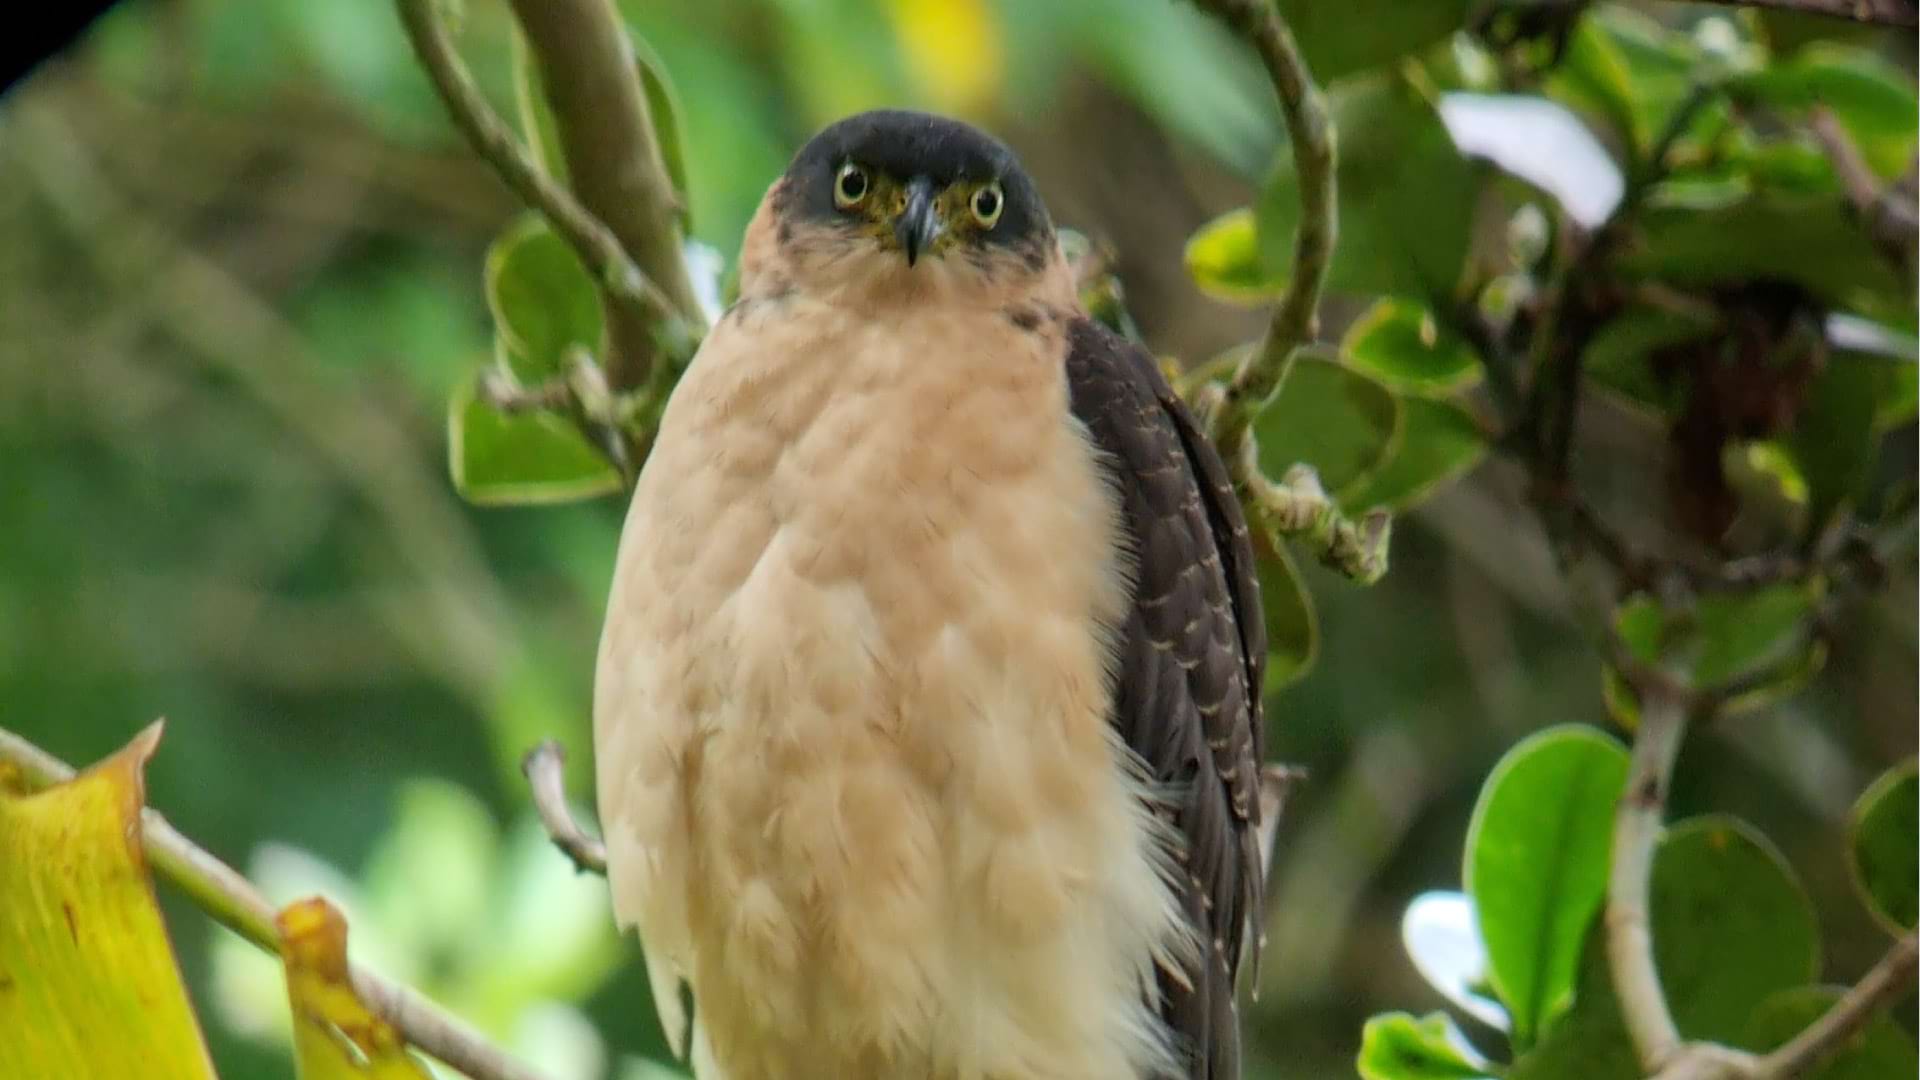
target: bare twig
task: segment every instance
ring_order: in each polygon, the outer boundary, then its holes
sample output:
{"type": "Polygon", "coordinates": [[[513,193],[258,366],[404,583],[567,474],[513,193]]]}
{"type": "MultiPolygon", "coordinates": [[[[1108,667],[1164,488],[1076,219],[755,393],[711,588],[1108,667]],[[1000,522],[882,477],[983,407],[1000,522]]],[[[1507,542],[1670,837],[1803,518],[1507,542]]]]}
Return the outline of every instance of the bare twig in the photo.
{"type": "Polygon", "coordinates": [[[1300,181],[1301,212],[1288,284],[1259,345],[1246,356],[1209,419],[1211,435],[1227,463],[1246,462],[1241,445],[1251,441],[1252,420],[1288,375],[1295,352],[1316,334],[1318,302],[1337,236],[1334,136],[1323,98],[1290,31],[1272,4],[1261,0],[1194,0],[1195,4],[1219,17],[1255,48],[1275,87],[1291,142],[1294,166],[1300,181]]]}
{"type": "MultiPolygon", "coordinates": [[[[596,276],[614,311],[636,320],[635,325],[648,328],[648,341],[658,341],[666,350],[688,350],[701,319],[680,262],[676,286],[688,297],[685,303],[642,270],[613,231],[564,188],[542,173],[509,129],[487,103],[462,62],[439,17],[434,0],[396,0],[402,19],[415,49],[455,121],[474,148],[518,196],[541,212],[596,276]]],[[[647,363],[660,349],[649,345],[635,358],[631,353],[646,342],[632,339],[616,342],[643,378],[647,363]]],[[[632,60],[629,51],[627,65],[630,79],[632,60]]]]}
{"type": "MultiPolygon", "coordinates": [[[[272,906],[243,876],[177,831],[155,809],[142,810],[142,843],[151,866],[217,921],[264,950],[278,954],[281,944],[272,906]]],[[[542,1075],[511,1058],[457,1018],[440,1009],[418,993],[357,966],[349,969],[354,989],[366,1004],[400,1031],[408,1043],[476,1080],[543,1080],[542,1075]]],[[[72,767],[11,732],[0,727],[0,759],[18,768],[31,790],[67,782],[76,774],[72,767]]]]}
{"type": "Polygon", "coordinates": [[[1762,1058],[1754,1075],[1762,1080],[1799,1076],[1832,1057],[1850,1037],[1859,1031],[1881,1010],[1914,986],[1919,955],[1914,934],[1909,934],[1897,942],[1867,975],[1815,1022],[1789,1042],[1762,1058]]]}
{"type": "Polygon", "coordinates": [[[521,767],[530,785],[534,804],[541,821],[553,843],[574,863],[576,870],[604,875],[607,869],[607,855],[604,843],[588,834],[573,817],[564,790],[565,747],[550,738],[540,743],[524,757],[521,767]]]}
{"type": "Polygon", "coordinates": [[[1920,218],[1914,206],[1901,196],[1898,186],[1884,190],[1859,149],[1831,110],[1824,106],[1815,106],[1810,113],[1811,129],[1831,164],[1841,187],[1859,220],[1876,246],[1903,266],[1912,266],[1920,218]]]}
{"type": "Polygon", "coordinates": [[[1875,24],[1909,27],[1916,26],[1916,6],[1913,0],[1702,0],[1708,3],[1817,15],[1875,24]]]}
{"type": "MultiPolygon", "coordinates": [[[[1313,467],[1302,464],[1292,467],[1278,484],[1266,478],[1255,461],[1245,461],[1239,470],[1243,504],[1256,528],[1277,540],[1283,537],[1303,542],[1319,561],[1360,584],[1373,584],[1386,574],[1391,534],[1391,516],[1383,510],[1371,511],[1356,521],[1348,517],[1324,490],[1313,467]]],[[[1251,456],[1256,448],[1250,439],[1242,444],[1242,453],[1251,456]]]]}
{"type": "MultiPolygon", "coordinates": [[[[704,328],[704,317],[685,263],[679,216],[682,208],[663,158],[632,45],[611,0],[510,0],[540,70],[542,88],[551,104],[570,181],[585,208],[609,229],[646,276],[655,283],[695,336],[704,328]]],[[[609,321],[612,347],[606,366],[611,386],[619,391],[641,388],[660,356],[648,324],[618,313],[609,321]]],[[[667,352],[685,356],[689,339],[669,345],[667,352]]]]}
{"type": "Polygon", "coordinates": [[[1663,993],[1655,963],[1649,911],[1649,891],[1654,854],[1661,832],[1670,779],[1688,721],[1684,692],[1662,679],[1648,679],[1638,688],[1642,716],[1634,744],[1630,774],[1616,811],[1608,894],[1605,912],[1609,964],[1622,1015],[1641,1064],[1649,1074],[1661,1072],[1679,1053],[1683,1043],[1663,993]]]}

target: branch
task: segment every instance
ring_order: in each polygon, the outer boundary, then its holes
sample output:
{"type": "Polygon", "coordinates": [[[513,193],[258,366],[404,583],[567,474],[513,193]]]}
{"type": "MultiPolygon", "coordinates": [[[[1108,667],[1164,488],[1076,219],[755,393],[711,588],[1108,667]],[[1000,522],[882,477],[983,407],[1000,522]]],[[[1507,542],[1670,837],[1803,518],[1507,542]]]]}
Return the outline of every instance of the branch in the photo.
{"type": "MultiPolygon", "coordinates": [[[[1356,522],[1345,515],[1334,500],[1326,494],[1313,467],[1303,464],[1293,466],[1278,484],[1263,476],[1256,461],[1245,461],[1240,470],[1249,515],[1263,532],[1276,539],[1283,537],[1303,541],[1321,562],[1360,584],[1374,584],[1387,571],[1392,517],[1384,510],[1371,511],[1356,522]]],[[[1249,440],[1242,443],[1243,453],[1251,457],[1257,447],[1249,440]]]]}
{"type": "MultiPolygon", "coordinates": [[[[611,0],[510,0],[539,67],[542,87],[552,108],[570,180],[587,211],[599,218],[695,334],[704,329],[704,318],[685,264],[679,216],[682,208],[662,155],[631,42],[611,0]]],[[[606,367],[614,390],[641,388],[659,357],[648,323],[617,315],[610,322],[612,349],[606,367]]],[[[690,355],[692,335],[666,349],[672,355],[690,355]]]]}
{"type": "MultiPolygon", "coordinates": [[[[244,877],[173,828],[157,810],[142,809],[142,842],[149,864],[214,919],[262,949],[278,955],[281,943],[272,906],[244,877]]],[[[475,1080],[543,1080],[542,1075],[512,1059],[471,1028],[414,991],[354,965],[349,972],[356,994],[403,1035],[407,1042],[475,1080]]],[[[0,759],[17,767],[32,790],[70,781],[76,773],[72,767],[11,732],[0,727],[0,759]]]]}
{"type": "Polygon", "coordinates": [[[579,872],[607,873],[607,852],[603,842],[590,836],[572,816],[564,790],[565,749],[558,741],[550,739],[540,743],[523,758],[522,770],[529,782],[536,811],[551,840],[573,863],[579,872]]]}
{"type": "Polygon", "coordinates": [[[1862,225],[1877,247],[1904,266],[1911,266],[1914,255],[1916,229],[1920,229],[1920,219],[1915,209],[1899,197],[1897,187],[1884,191],[1858,147],[1830,109],[1824,106],[1815,106],[1810,113],[1811,130],[1831,164],[1843,191],[1862,225]]]}
{"type": "Polygon", "coordinates": [[[1337,234],[1335,156],[1333,134],[1322,97],[1289,30],[1273,5],[1265,0],[1194,0],[1197,6],[1217,16],[1255,48],[1277,92],[1291,142],[1295,168],[1300,178],[1301,214],[1288,284],[1260,344],[1246,356],[1209,419],[1212,436],[1227,463],[1245,463],[1242,445],[1249,442],[1253,418],[1284,381],[1298,347],[1309,342],[1317,331],[1317,306],[1337,234]]]}
{"type": "Polygon", "coordinates": [[[1682,1050],[1681,1038],[1664,996],[1655,963],[1649,911],[1649,891],[1654,854],[1663,826],[1663,816],[1671,775],[1688,719],[1683,692],[1662,678],[1652,678],[1639,687],[1642,714],[1626,788],[1616,810],[1608,894],[1605,911],[1608,961],[1623,1018],[1643,1068],[1650,1074],[1660,1073],[1682,1050]]]}
{"type": "Polygon", "coordinates": [[[1889,1005],[1914,986],[1919,953],[1914,935],[1909,934],[1901,940],[1852,988],[1819,1019],[1793,1039],[1760,1060],[1755,1074],[1757,1079],[1798,1077],[1835,1055],[1850,1038],[1864,1028],[1879,1010],[1889,1005]]]}
{"type": "MultiPolygon", "coordinates": [[[[643,382],[648,364],[659,351],[688,351],[701,319],[677,251],[667,292],[629,256],[621,238],[569,192],[542,172],[487,102],[463,64],[438,16],[435,0],[395,0],[412,44],[457,125],[476,151],[523,201],[540,211],[596,277],[608,299],[615,353],[623,379],[615,382],[621,388],[643,382]]],[[[587,189],[586,174],[595,172],[584,163],[576,182],[587,189]]],[[[634,78],[630,51],[626,68],[630,82],[634,78]]],[[[643,132],[650,144],[651,126],[643,132]]],[[[573,6],[554,1],[552,7],[573,6]]],[[[564,115],[556,102],[556,115],[564,115]]]]}
{"type": "Polygon", "coordinates": [[[1916,26],[1916,6],[1913,0],[1702,0],[1702,2],[1731,6],[1746,7],[1831,17],[1865,23],[1905,27],[1916,26]]]}

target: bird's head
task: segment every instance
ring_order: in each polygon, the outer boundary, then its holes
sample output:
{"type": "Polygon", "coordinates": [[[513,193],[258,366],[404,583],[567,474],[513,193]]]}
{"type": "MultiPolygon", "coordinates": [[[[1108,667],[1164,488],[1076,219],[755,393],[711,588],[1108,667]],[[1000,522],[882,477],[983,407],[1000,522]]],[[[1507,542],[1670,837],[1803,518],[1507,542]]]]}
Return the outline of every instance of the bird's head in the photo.
{"type": "Polygon", "coordinates": [[[1012,152],[1000,142],[965,123],[923,113],[885,110],[857,114],[825,128],[804,146],[768,194],[748,238],[744,274],[779,265],[804,280],[930,288],[937,283],[1011,286],[1044,272],[1058,257],[1058,242],[1042,201],[1012,152]]]}

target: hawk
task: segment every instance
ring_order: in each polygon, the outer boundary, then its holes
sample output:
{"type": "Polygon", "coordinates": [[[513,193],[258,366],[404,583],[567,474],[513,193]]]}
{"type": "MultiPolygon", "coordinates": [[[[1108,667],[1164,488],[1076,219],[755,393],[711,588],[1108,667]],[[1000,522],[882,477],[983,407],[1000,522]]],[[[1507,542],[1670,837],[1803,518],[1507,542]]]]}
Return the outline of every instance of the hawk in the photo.
{"type": "Polygon", "coordinates": [[[966,124],[925,114],[878,110],[836,122],[808,141],[767,193],[743,239],[739,296],[704,341],[666,408],[624,525],[598,659],[594,714],[598,795],[617,919],[639,931],[656,1007],[670,1043],[704,1080],[1113,1080],[1239,1076],[1235,974],[1256,948],[1263,879],[1257,832],[1264,632],[1248,530],[1220,459],[1148,354],[1086,316],[1041,196],[1006,146],[966,124]]]}

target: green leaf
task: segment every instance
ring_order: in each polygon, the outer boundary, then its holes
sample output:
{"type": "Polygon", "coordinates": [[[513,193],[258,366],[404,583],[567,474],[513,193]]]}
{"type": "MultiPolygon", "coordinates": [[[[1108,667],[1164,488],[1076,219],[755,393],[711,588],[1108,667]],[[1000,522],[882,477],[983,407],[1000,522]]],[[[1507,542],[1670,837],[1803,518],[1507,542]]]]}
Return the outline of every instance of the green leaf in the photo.
{"type": "Polygon", "coordinates": [[[141,847],[144,766],[161,736],[157,723],[112,757],[63,784],[35,794],[13,795],[0,765],[0,921],[0,1057],[0,1077],[138,1077],[159,1080],[212,1080],[214,1073],[157,905],[141,847]]]}
{"type": "Polygon", "coordinates": [[[1628,772],[1628,755],[1616,742],[1589,728],[1567,725],[1542,731],[1518,744],[1499,762],[1483,787],[1469,827],[1464,874],[1466,891],[1473,897],[1489,956],[1491,981],[1512,1015],[1515,1046],[1526,1047],[1569,1005],[1584,935],[1605,894],[1613,813],[1628,772]]]}
{"type": "Polygon", "coordinates": [[[1801,50],[1787,63],[1778,63],[1735,80],[1730,88],[1737,94],[1781,110],[1802,111],[1818,105],[1831,111],[1863,155],[1870,168],[1883,179],[1897,178],[1912,156],[1916,137],[1915,115],[1920,108],[1910,76],[1872,50],[1831,43],[1814,43],[1801,50]]]}
{"type": "Polygon", "coordinates": [[[477,396],[470,385],[452,397],[449,420],[450,466],[455,487],[468,501],[483,505],[543,504],[578,500],[612,493],[622,489],[620,473],[565,418],[541,410],[509,415],[477,396]]]}
{"type": "Polygon", "coordinates": [[[1434,1013],[1418,1019],[1405,1012],[1374,1016],[1365,1023],[1357,1064],[1362,1080],[1470,1080],[1488,1075],[1487,1062],[1467,1043],[1465,1037],[1444,1013],[1434,1013]]]}
{"type": "MultiPolygon", "coordinates": [[[[1709,594],[1699,598],[1689,615],[1665,612],[1655,600],[1641,593],[1630,598],[1615,612],[1615,629],[1628,650],[1642,662],[1667,668],[1701,688],[1721,686],[1767,667],[1779,675],[1722,706],[1735,712],[1751,709],[1797,689],[1822,667],[1826,653],[1807,633],[1813,612],[1824,590],[1818,581],[1780,583],[1748,590],[1709,594]]],[[[1624,726],[1633,727],[1638,719],[1629,691],[1609,669],[1606,688],[1610,710],[1624,726]]]]}
{"type": "Polygon", "coordinates": [[[1386,463],[1340,494],[1342,507],[1352,514],[1382,507],[1398,512],[1422,502],[1445,484],[1473,470],[1485,457],[1489,446],[1479,426],[1470,414],[1448,402],[1417,396],[1400,398],[1401,424],[1399,446],[1386,463]]]}
{"type": "Polygon", "coordinates": [[[1490,161],[1504,171],[1551,195],[1582,228],[1594,229],[1610,217],[1624,195],[1624,179],[1618,166],[1578,117],[1561,104],[1541,96],[1455,92],[1441,96],[1439,111],[1457,147],[1465,154],[1490,161]]]}
{"type": "Polygon", "coordinates": [[[1891,320],[1911,319],[1911,296],[1863,232],[1852,223],[1850,211],[1838,197],[1799,197],[1761,192],[1732,204],[1708,210],[1649,205],[1637,218],[1640,228],[1634,243],[1615,263],[1626,274],[1683,286],[1705,286],[1765,279],[1793,281],[1832,305],[1891,320]]]}
{"type": "Polygon", "coordinates": [[[1861,796],[1851,811],[1849,826],[1849,867],[1856,886],[1874,917],[1895,934],[1914,931],[1916,923],[1916,881],[1920,879],[1920,797],[1920,784],[1913,759],[1882,774],[1861,796]]]}
{"type": "Polygon", "coordinates": [[[490,246],[486,263],[486,294],[514,376],[526,383],[538,382],[562,373],[567,350],[579,346],[597,354],[602,346],[604,316],[595,280],[572,250],[537,214],[524,216],[490,246]]]}
{"type": "Polygon", "coordinates": [[[1355,0],[1337,5],[1318,0],[1275,0],[1315,76],[1324,83],[1359,70],[1380,66],[1439,41],[1465,24],[1473,0],[1425,0],[1413,5],[1401,0],[1355,0]]]}
{"type": "MultiPolygon", "coordinates": [[[[1800,1080],[1888,1080],[1915,1076],[1920,1067],[1913,1038],[1890,1015],[1882,1014],[1869,1021],[1863,1030],[1843,1043],[1838,1053],[1818,1068],[1801,1075],[1800,1080]]],[[[1784,1045],[1824,1014],[1845,993],[1841,987],[1809,986],[1780,991],[1767,998],[1754,1012],[1745,1027],[1739,1046],[1757,1053],[1770,1051],[1784,1045]]]]}
{"type": "Polygon", "coordinates": [[[630,28],[629,35],[654,128],[656,142],[678,203],[677,211],[683,229],[688,227],[690,220],[690,198],[681,118],[682,110],[678,95],[669,76],[664,62],[643,36],[630,28]]]}
{"type": "Polygon", "coordinates": [[[1874,421],[1882,397],[1881,380],[1885,370],[1879,365],[1833,358],[1816,377],[1785,446],[1807,483],[1809,495],[1808,528],[1815,535],[1838,513],[1851,506],[1865,487],[1879,443],[1874,421]]]}
{"type": "Polygon", "coordinates": [[[1506,1074],[1506,1080],[1640,1080],[1645,1074],[1639,1067],[1631,1039],[1626,1032],[1612,988],[1606,953],[1606,932],[1603,918],[1595,917],[1584,934],[1572,1009],[1547,1032],[1539,1044],[1519,1054],[1506,1074]]]}
{"type": "Polygon", "coordinates": [[[555,118],[545,94],[537,63],[523,34],[516,25],[511,33],[513,83],[521,133],[541,170],[550,176],[563,181],[567,180],[568,172],[555,118]]]}
{"type": "Polygon", "coordinates": [[[1567,43],[1564,56],[1547,83],[1550,94],[1611,125],[1639,162],[1688,96],[1701,63],[1697,50],[1685,36],[1669,30],[1642,14],[1617,5],[1588,6],[1567,43]]]}
{"type": "Polygon", "coordinates": [[[1252,208],[1242,208],[1224,214],[1202,226],[1188,241],[1183,253],[1188,271],[1203,292],[1217,299],[1233,303],[1257,304],[1278,296],[1285,288],[1285,272],[1271,269],[1265,263],[1256,234],[1255,216],[1252,208]]]}
{"type": "Polygon", "coordinates": [[[1674,416],[1683,404],[1685,385],[1683,379],[1661,375],[1654,361],[1654,354],[1665,349],[1705,339],[1717,331],[1716,321],[1705,316],[1646,306],[1632,306],[1611,318],[1589,339],[1582,360],[1582,371],[1599,385],[1663,416],[1674,416]]]}
{"type": "MultiPolygon", "coordinates": [[[[1328,103],[1337,132],[1338,238],[1327,282],[1332,290],[1369,295],[1388,293],[1441,302],[1452,296],[1468,251],[1473,211],[1479,193],[1479,169],[1460,154],[1430,101],[1400,78],[1372,74],[1334,89],[1328,103]]],[[[1259,242],[1265,267],[1290,267],[1299,215],[1299,181],[1289,150],[1284,150],[1256,205],[1259,242]]]]}
{"type": "Polygon", "coordinates": [[[1377,378],[1396,389],[1428,392],[1455,389],[1478,378],[1482,361],[1473,347],[1449,329],[1440,325],[1431,312],[1418,303],[1390,297],[1379,300],[1350,327],[1341,345],[1341,354],[1351,367],[1377,378]]]}
{"type": "Polygon", "coordinates": [[[1317,616],[1310,596],[1300,579],[1299,572],[1284,546],[1275,546],[1270,555],[1264,552],[1257,560],[1256,571],[1260,588],[1268,645],[1263,694],[1270,695],[1297,681],[1305,675],[1317,658],[1318,636],[1317,616]]]}
{"type": "Polygon", "coordinates": [[[1656,852],[1649,898],[1657,967],[1678,1027],[1687,1038],[1729,1042],[1739,1037],[1751,1012],[1768,994],[1813,980],[1819,969],[1818,925],[1811,902],[1780,854],[1748,825],[1727,815],[1710,815],[1671,826],[1656,852]]]}
{"type": "Polygon", "coordinates": [[[1400,405],[1391,392],[1377,382],[1326,358],[1323,353],[1302,351],[1278,394],[1254,419],[1261,469],[1270,477],[1279,478],[1296,463],[1313,465],[1327,491],[1335,492],[1375,471],[1393,451],[1400,428],[1400,405]]]}

